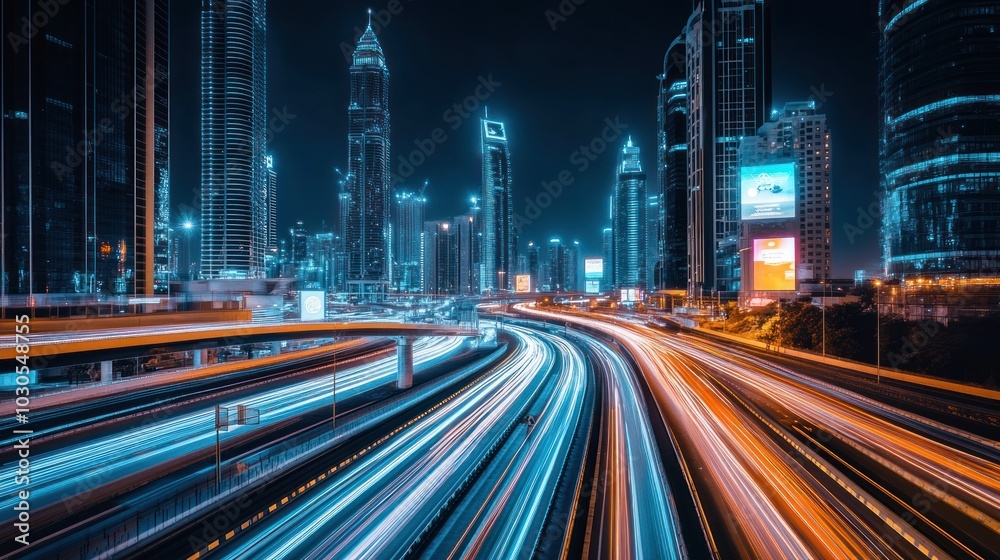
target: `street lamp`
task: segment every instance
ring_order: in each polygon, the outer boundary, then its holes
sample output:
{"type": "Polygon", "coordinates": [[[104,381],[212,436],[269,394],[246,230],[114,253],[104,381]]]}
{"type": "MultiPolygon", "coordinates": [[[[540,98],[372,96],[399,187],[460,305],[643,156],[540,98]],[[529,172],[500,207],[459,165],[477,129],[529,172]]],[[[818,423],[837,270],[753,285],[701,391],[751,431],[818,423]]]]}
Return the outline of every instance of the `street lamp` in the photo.
{"type": "Polygon", "coordinates": [[[182,224],[182,229],[184,230],[185,234],[187,250],[185,255],[187,262],[187,280],[193,280],[191,270],[193,262],[193,258],[191,248],[191,234],[194,228],[194,223],[190,220],[185,220],[182,224]]]}
{"type": "Polygon", "coordinates": [[[877,336],[877,384],[880,384],[880,365],[881,355],[880,332],[880,290],[882,283],[879,279],[874,282],[877,289],[876,306],[877,336]]]}

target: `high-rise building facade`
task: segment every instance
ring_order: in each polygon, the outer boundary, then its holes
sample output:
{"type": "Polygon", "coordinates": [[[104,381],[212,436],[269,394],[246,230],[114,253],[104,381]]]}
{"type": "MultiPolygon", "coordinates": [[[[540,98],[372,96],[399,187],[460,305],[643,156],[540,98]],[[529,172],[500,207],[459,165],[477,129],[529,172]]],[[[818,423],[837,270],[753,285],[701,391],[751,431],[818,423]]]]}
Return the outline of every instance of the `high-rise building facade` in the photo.
{"type": "Polygon", "coordinates": [[[203,1],[201,12],[201,268],[202,278],[252,278],[265,276],[266,228],[258,227],[267,221],[267,194],[269,179],[266,155],[266,0],[231,0],[224,3],[203,1]]]}
{"type": "Polygon", "coordinates": [[[266,158],[266,165],[268,172],[268,179],[266,195],[266,211],[264,227],[266,232],[265,237],[265,264],[266,276],[275,278],[278,274],[278,249],[277,202],[277,172],[274,165],[273,155],[266,158]]]}
{"type": "Polygon", "coordinates": [[[601,280],[600,289],[603,293],[612,289],[615,284],[614,279],[614,243],[613,228],[604,228],[602,231],[602,236],[603,275],[601,280]]]}
{"type": "Polygon", "coordinates": [[[528,242],[528,274],[530,278],[531,288],[534,291],[539,291],[540,287],[540,256],[539,247],[533,242],[528,242]]]}
{"type": "Polygon", "coordinates": [[[298,275],[302,266],[306,261],[308,253],[308,235],[302,220],[298,220],[293,228],[289,231],[290,239],[288,259],[288,263],[292,269],[292,274],[298,275]]]}
{"type": "Polygon", "coordinates": [[[388,103],[389,74],[382,49],[369,22],[354,51],[350,71],[350,96],[348,110],[348,172],[344,185],[346,200],[342,197],[341,204],[348,204],[341,212],[345,219],[342,224],[348,270],[348,290],[363,300],[379,300],[387,292],[391,276],[390,229],[391,194],[389,165],[390,157],[390,119],[388,103]]]}
{"type": "Polygon", "coordinates": [[[425,281],[424,279],[425,292],[432,295],[454,295],[459,293],[459,240],[450,221],[430,221],[425,224],[424,242],[425,281]]]}
{"type": "Polygon", "coordinates": [[[644,229],[646,237],[645,244],[646,249],[644,279],[643,284],[652,290],[658,289],[657,280],[662,269],[661,257],[662,253],[663,229],[664,219],[662,199],[662,195],[658,193],[658,189],[647,189],[646,206],[645,212],[646,222],[644,229]]]}
{"type": "Polygon", "coordinates": [[[636,288],[646,287],[646,226],[647,190],[646,175],[642,170],[640,162],[640,151],[630,137],[619,153],[616,171],[617,181],[612,203],[613,261],[615,287],[636,288]]]}
{"type": "Polygon", "coordinates": [[[397,191],[396,196],[394,230],[396,239],[395,246],[395,286],[398,291],[419,293],[423,291],[423,239],[426,204],[426,198],[423,194],[410,191],[397,191]]]}
{"type": "MultiPolygon", "coordinates": [[[[792,161],[795,165],[795,179],[794,215],[786,217],[796,223],[793,232],[797,240],[796,279],[800,282],[828,282],[831,278],[831,245],[832,241],[831,218],[831,142],[825,115],[817,113],[814,101],[786,103],[782,112],[775,114],[773,119],[761,127],[756,135],[747,137],[741,142],[740,154],[741,170],[746,171],[753,167],[792,161]]],[[[746,221],[743,225],[744,237],[740,247],[749,249],[756,221],[746,221]]],[[[744,255],[743,263],[749,262],[744,255]]]]}
{"type": "Polygon", "coordinates": [[[580,257],[580,245],[579,241],[575,241],[566,246],[566,257],[564,277],[565,277],[565,287],[566,291],[583,291],[579,279],[580,257]]]}
{"type": "Polygon", "coordinates": [[[480,279],[482,292],[511,289],[517,258],[517,242],[513,216],[511,184],[510,153],[505,128],[502,122],[483,119],[481,125],[483,174],[481,195],[479,200],[482,214],[482,260],[480,279]]]}
{"type": "Polygon", "coordinates": [[[880,146],[883,205],[882,250],[886,275],[898,278],[914,275],[947,276],[995,276],[1000,274],[1000,126],[1000,73],[996,70],[1000,51],[1000,2],[976,0],[913,0],[905,2],[881,0],[879,6],[881,29],[881,74],[880,79],[881,139],[880,146]]]}
{"type": "Polygon", "coordinates": [[[665,54],[663,72],[659,77],[659,97],[657,105],[658,138],[657,155],[657,186],[660,196],[662,217],[661,224],[662,228],[659,269],[656,287],[660,289],[678,290],[687,288],[688,275],[687,152],[688,83],[686,73],[686,37],[682,36],[673,41],[665,54]]]}
{"type": "Polygon", "coordinates": [[[267,156],[266,163],[268,171],[268,184],[266,194],[266,218],[264,226],[266,231],[266,242],[265,247],[268,255],[277,253],[278,238],[277,219],[277,172],[275,168],[272,156],[267,156]]]}
{"type": "Polygon", "coordinates": [[[763,0],[704,0],[698,3],[684,31],[687,92],[687,110],[688,272],[688,295],[692,299],[717,290],[722,298],[734,298],[739,288],[739,247],[740,207],[738,177],[738,148],[741,137],[754,135],[770,112],[770,31],[769,8],[763,0]]]}
{"type": "Polygon", "coordinates": [[[3,1],[2,24],[4,46],[0,60],[3,76],[0,100],[2,159],[0,173],[2,192],[0,296],[7,298],[7,305],[19,305],[33,297],[35,305],[45,305],[46,295],[83,294],[152,295],[166,290],[169,242],[169,186],[168,157],[169,98],[169,1],[123,1],[58,3],[57,13],[44,13],[38,2],[3,1]],[[36,30],[32,23],[41,15],[48,21],[43,30],[36,30]]]}
{"type": "Polygon", "coordinates": [[[567,255],[566,248],[560,239],[556,238],[549,239],[548,252],[548,256],[547,277],[545,283],[549,291],[558,292],[566,291],[566,265],[567,255]]]}
{"type": "Polygon", "coordinates": [[[454,233],[457,237],[458,255],[458,293],[464,295],[472,295],[478,292],[478,266],[474,260],[474,250],[476,246],[477,236],[473,214],[455,216],[453,223],[454,233]]]}

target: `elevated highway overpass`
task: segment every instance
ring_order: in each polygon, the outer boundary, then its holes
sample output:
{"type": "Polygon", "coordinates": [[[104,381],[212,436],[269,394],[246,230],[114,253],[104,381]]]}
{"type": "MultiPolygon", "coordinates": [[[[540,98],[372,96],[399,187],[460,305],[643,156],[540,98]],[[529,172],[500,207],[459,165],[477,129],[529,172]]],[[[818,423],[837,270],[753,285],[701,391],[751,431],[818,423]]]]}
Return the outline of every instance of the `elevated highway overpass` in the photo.
{"type": "MultiPolygon", "coordinates": [[[[412,384],[412,343],[416,338],[432,336],[479,337],[478,331],[459,327],[429,324],[359,322],[298,322],[261,324],[245,322],[236,322],[82,331],[60,333],[28,334],[28,365],[32,370],[98,362],[102,363],[102,380],[111,379],[111,364],[113,360],[133,358],[149,354],[152,349],[167,349],[172,352],[193,351],[196,366],[204,363],[207,349],[234,345],[339,337],[388,337],[397,339],[400,371],[397,385],[406,389],[412,384]]],[[[14,371],[19,353],[15,336],[0,337],[0,366],[6,371],[14,371]]]]}

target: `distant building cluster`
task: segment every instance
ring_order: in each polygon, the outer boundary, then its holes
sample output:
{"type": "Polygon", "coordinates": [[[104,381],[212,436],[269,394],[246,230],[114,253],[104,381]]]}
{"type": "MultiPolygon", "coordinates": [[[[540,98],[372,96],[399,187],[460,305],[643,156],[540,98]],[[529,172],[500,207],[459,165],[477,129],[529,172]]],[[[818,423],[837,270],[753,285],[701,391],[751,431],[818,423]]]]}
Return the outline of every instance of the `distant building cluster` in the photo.
{"type": "MultiPolygon", "coordinates": [[[[521,247],[513,209],[512,147],[505,122],[482,111],[478,128],[481,175],[467,214],[429,221],[427,186],[395,185],[390,172],[389,64],[370,22],[358,40],[348,68],[347,155],[332,222],[311,233],[301,221],[284,234],[278,227],[280,161],[268,152],[266,0],[201,3],[201,192],[171,217],[169,151],[169,1],[153,0],[127,18],[113,17],[115,8],[101,3],[67,3],[43,32],[24,37],[16,25],[31,18],[31,2],[4,4],[3,92],[0,96],[3,207],[0,294],[6,302],[32,304],[114,296],[138,298],[169,293],[171,281],[296,278],[300,287],[342,293],[355,300],[379,301],[391,295],[492,295],[515,291],[621,294],[629,302],[646,294],[672,294],[695,306],[714,301],[761,305],[832,283],[833,140],[820,100],[808,99],[772,106],[771,10],[764,0],[700,0],[665,53],[658,89],[655,149],[643,150],[632,136],[618,145],[600,251],[583,257],[580,243],[556,237],[521,247]],[[643,154],[655,154],[655,166],[642,166],[643,154]]],[[[880,0],[880,184],[870,205],[840,221],[851,239],[868,231],[881,236],[882,264],[876,280],[892,286],[907,314],[927,314],[948,292],[1000,282],[1000,81],[995,70],[1000,51],[995,26],[1000,4],[967,0],[899,2],[880,0]]],[[[986,309],[989,298],[964,298],[986,309]]]]}

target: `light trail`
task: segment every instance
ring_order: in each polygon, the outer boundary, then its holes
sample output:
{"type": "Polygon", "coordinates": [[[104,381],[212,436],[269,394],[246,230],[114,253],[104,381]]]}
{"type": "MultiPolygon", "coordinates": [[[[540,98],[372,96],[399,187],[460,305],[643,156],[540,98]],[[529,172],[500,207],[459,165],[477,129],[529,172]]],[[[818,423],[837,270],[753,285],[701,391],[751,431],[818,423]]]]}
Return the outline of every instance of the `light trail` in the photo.
{"type": "MultiPolygon", "coordinates": [[[[295,502],[264,528],[222,550],[226,558],[286,558],[303,559],[326,558],[399,558],[425,532],[431,519],[481,463],[498,439],[542,385],[555,362],[553,347],[521,329],[511,328],[511,333],[519,339],[519,351],[489,376],[356,463],[340,477],[314,494],[295,502]]],[[[530,540],[530,533],[520,533],[514,528],[500,532],[509,546],[530,540]]],[[[538,472],[544,479],[545,465],[538,472]]],[[[573,384],[559,390],[569,390],[573,384]]]]}
{"type": "MultiPolygon", "coordinates": [[[[96,486],[107,485],[148,468],[157,466],[187,454],[210,449],[215,445],[214,411],[207,410],[183,414],[122,432],[92,439],[64,449],[31,457],[32,507],[38,509],[72,498],[81,490],[80,480],[83,476],[88,483],[82,489],[88,493],[96,486]]],[[[260,409],[260,425],[277,423],[316,409],[333,405],[332,374],[319,377],[275,390],[262,387],[257,395],[241,397],[239,402],[229,402],[222,404],[235,410],[237,403],[260,409]]],[[[386,383],[396,376],[397,359],[393,356],[361,366],[337,372],[337,401],[343,400],[386,383]]],[[[414,348],[414,363],[437,361],[460,347],[461,338],[434,338],[418,341],[414,348]]],[[[0,480],[0,493],[6,496],[16,496],[15,480],[11,477],[0,480]]],[[[248,430],[255,430],[256,426],[233,426],[221,435],[224,442],[248,430]]],[[[5,498],[4,508],[12,503],[5,498]]]]}
{"type": "Polygon", "coordinates": [[[862,535],[858,528],[867,526],[860,520],[845,517],[845,508],[817,481],[804,472],[753,420],[744,410],[727,398],[698,363],[665,346],[651,329],[629,323],[617,324],[584,316],[540,312],[521,307],[528,313],[583,324],[611,335],[624,344],[641,369],[660,410],[682,448],[689,470],[706,491],[698,491],[704,509],[717,524],[705,527],[712,533],[723,533],[740,556],[775,558],[861,558],[898,556],[876,531],[862,535]]]}
{"type": "Polygon", "coordinates": [[[605,395],[604,404],[606,423],[602,454],[606,458],[607,467],[604,473],[607,521],[602,551],[611,557],[626,558],[686,558],[677,514],[663,468],[649,416],[639,384],[629,365],[604,342],[588,335],[573,334],[590,348],[604,371],[605,395]]]}

